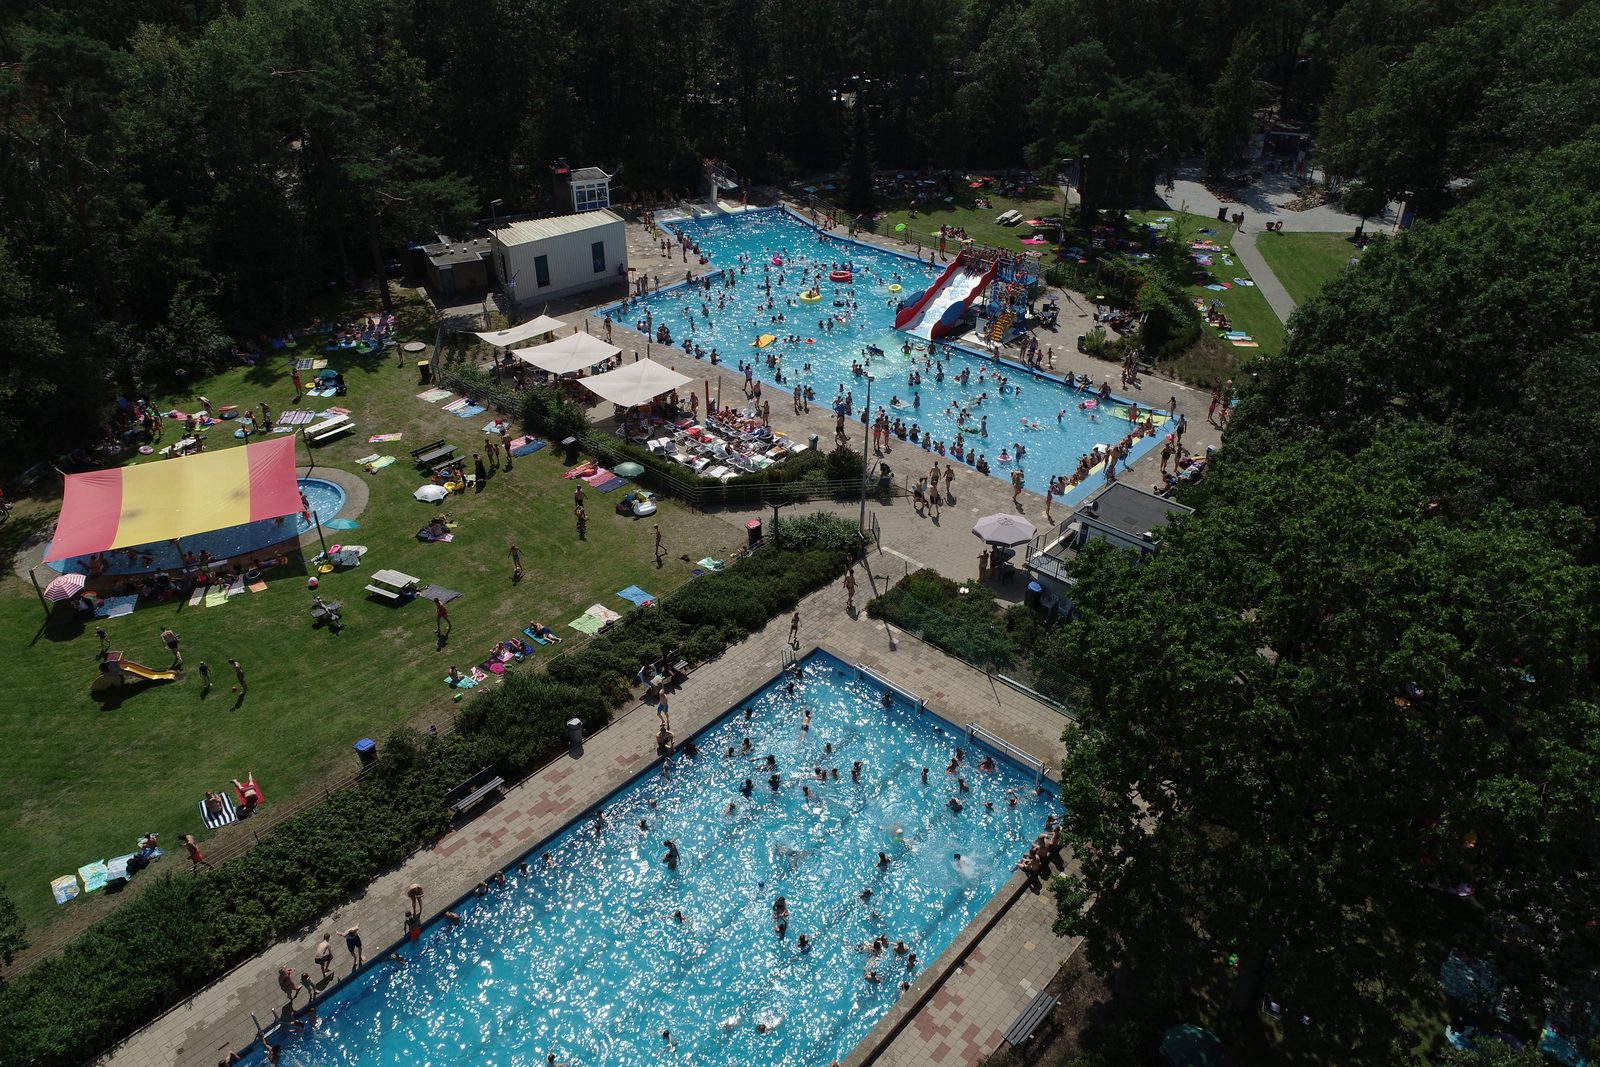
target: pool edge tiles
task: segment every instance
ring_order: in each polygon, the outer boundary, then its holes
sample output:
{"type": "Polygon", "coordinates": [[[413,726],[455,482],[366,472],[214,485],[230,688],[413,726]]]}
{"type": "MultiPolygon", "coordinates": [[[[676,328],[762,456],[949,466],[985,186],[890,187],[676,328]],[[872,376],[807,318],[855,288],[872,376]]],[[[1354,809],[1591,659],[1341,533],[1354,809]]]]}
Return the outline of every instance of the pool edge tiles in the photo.
{"type": "MultiPolygon", "coordinates": [[[[1060,809],[1048,786],[1043,797],[1029,796],[1036,769],[978,742],[968,743],[963,726],[906,697],[893,682],[889,690],[857,665],[818,645],[800,660],[818,688],[786,695],[787,671],[768,677],[690,736],[705,745],[699,759],[678,761],[687,792],[654,781],[663,761],[653,759],[503,865],[509,886],[479,901],[473,892],[454,900],[446,910],[461,912],[472,935],[462,939],[440,913],[423,930],[420,945],[404,941],[370,954],[368,967],[317,998],[333,1043],[342,1034],[348,1039],[306,1059],[299,1039],[286,1039],[284,1063],[394,1063],[394,1034],[385,1031],[399,1011],[437,1024],[438,1039],[459,1035],[470,1045],[481,1027],[495,1062],[537,1062],[546,1042],[559,1039],[561,1056],[578,1055],[584,1063],[632,1064],[676,1061],[660,1058],[640,1041],[640,1032],[596,1038],[596,1030],[614,1024],[616,1010],[683,1017],[684,1062],[786,1064],[811,1063],[810,1049],[828,1047],[829,1056],[843,1059],[901,1004],[912,1002],[947,952],[968,950],[970,932],[985,925],[994,906],[1014,898],[1011,864],[1047,815],[1060,809]],[[703,882],[723,877],[725,869],[694,854],[708,842],[725,839],[729,825],[706,818],[722,801],[721,791],[747,772],[719,761],[720,745],[736,739],[742,708],[756,707],[760,746],[778,752],[793,780],[765,804],[735,796],[749,814],[735,820],[754,824],[754,837],[733,844],[731,857],[751,877],[775,878],[768,893],[788,893],[820,948],[809,966],[787,950],[791,942],[775,941],[767,934],[759,945],[736,935],[714,915],[721,904],[735,907],[740,928],[751,924],[749,903],[736,903],[754,882],[741,888],[728,882],[729,894],[703,882]],[[778,953],[780,974],[724,960],[723,969],[692,968],[696,984],[686,987],[665,980],[621,1001],[627,968],[620,970],[603,956],[597,965],[590,914],[596,908],[612,916],[626,916],[629,938],[615,943],[649,952],[645,966],[670,977],[681,964],[674,948],[661,955],[661,938],[672,939],[673,925],[652,923],[650,911],[674,905],[653,898],[603,892],[593,894],[594,879],[655,878],[654,841],[639,840],[628,860],[631,818],[647,813],[655,827],[647,837],[668,833],[683,843],[688,877],[670,876],[662,884],[673,898],[687,893],[681,908],[699,920],[713,941],[699,950],[716,967],[719,939],[737,939],[739,957],[778,953]],[[867,986],[856,975],[864,958],[847,954],[835,934],[852,935],[846,941],[860,937],[859,916],[848,927],[830,929],[823,913],[862,911],[851,897],[856,876],[849,873],[873,848],[895,853],[895,872],[874,904],[883,910],[885,933],[897,930],[924,956],[906,994],[891,993],[894,979],[886,978],[885,986],[867,986]],[[965,745],[974,786],[968,820],[954,822],[941,801],[955,780],[941,776],[931,795],[915,783],[915,763],[930,762],[946,745],[965,745]],[[861,743],[854,754],[868,760],[868,778],[859,786],[837,780],[826,804],[798,803],[801,780],[811,781],[807,772],[823,737],[839,743],[838,758],[849,772],[848,745],[861,743]],[[542,988],[551,1008],[517,1024],[483,1017],[486,1003],[515,1006],[517,1001],[494,1000],[495,989],[457,982],[462,974],[470,977],[476,968],[510,965],[498,980],[529,991],[542,988]],[[684,999],[700,982],[732,988],[711,1003],[751,1005],[739,1031],[692,1033],[693,1004],[684,999]],[[566,978],[544,990],[536,963],[521,974],[521,964],[495,953],[515,949],[540,955],[540,946],[564,945],[562,967],[581,974],[598,965],[593,986],[576,990],[566,978]],[[753,1040],[763,998],[774,980],[787,998],[797,994],[820,1011],[786,1002],[778,1004],[784,1029],[777,1039],[763,1038],[759,1050],[739,1050],[753,1040]],[[949,866],[938,857],[953,843],[982,859],[980,872],[931,877],[931,871],[949,866]],[[851,807],[854,813],[803,841],[803,824],[831,811],[831,805],[851,807]],[[821,727],[815,735],[794,734],[785,715],[815,705],[821,727]],[[823,847],[822,859],[797,860],[783,873],[783,841],[793,848],[823,847]],[[906,821],[906,840],[900,847],[877,843],[889,822],[906,821]],[[385,966],[381,961],[397,949],[424,965],[405,970],[385,966]],[[612,815],[605,836],[586,833],[598,808],[612,815]],[[978,754],[993,755],[998,771],[992,778],[979,773],[978,754]],[[880,694],[892,693],[892,714],[875,716],[880,694]],[[1018,811],[998,802],[1005,791],[1022,794],[1018,811]],[[991,795],[996,807],[988,817],[975,806],[980,796],[991,795]],[[554,853],[561,861],[554,868],[534,861],[541,853],[554,853]],[[838,1039],[831,1045],[811,1045],[813,1034],[838,1039]],[[527,874],[514,874],[520,860],[535,863],[527,874]],[[906,879],[927,890],[903,894],[906,879]],[[699,828],[681,824],[683,816],[703,822],[699,828]],[[820,897],[806,883],[821,879],[820,897]],[[850,884],[839,885],[838,864],[850,884]]],[[[899,962],[892,954],[883,956],[887,967],[899,962]]]]}

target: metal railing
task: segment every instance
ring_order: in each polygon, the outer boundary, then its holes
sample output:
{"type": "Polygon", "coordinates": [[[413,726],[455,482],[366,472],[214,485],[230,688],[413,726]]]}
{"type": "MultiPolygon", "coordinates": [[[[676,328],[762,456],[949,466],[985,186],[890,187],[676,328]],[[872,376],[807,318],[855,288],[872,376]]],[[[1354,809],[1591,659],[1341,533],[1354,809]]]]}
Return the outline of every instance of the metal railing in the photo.
{"type": "Polygon", "coordinates": [[[857,663],[853,665],[860,675],[870,678],[875,684],[897,695],[919,709],[925,707],[925,702],[919,697],[862,664],[857,663]]]}
{"type": "Polygon", "coordinates": [[[977,739],[1009,756],[1013,759],[1034,770],[1036,788],[1045,778],[1045,765],[1043,761],[1026,752],[976,723],[969,722],[965,725],[969,741],[977,739]]]}

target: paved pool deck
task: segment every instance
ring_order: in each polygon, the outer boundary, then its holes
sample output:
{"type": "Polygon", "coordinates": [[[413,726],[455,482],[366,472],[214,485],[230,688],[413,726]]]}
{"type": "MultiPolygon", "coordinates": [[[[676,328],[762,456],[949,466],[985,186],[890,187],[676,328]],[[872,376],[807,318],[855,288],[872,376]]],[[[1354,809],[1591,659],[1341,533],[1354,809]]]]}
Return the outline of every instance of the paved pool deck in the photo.
{"type": "MultiPolygon", "coordinates": [[[[311,957],[322,932],[360,925],[368,951],[375,955],[401,937],[409,884],[423,884],[428,914],[436,914],[492,872],[514,861],[655,760],[655,715],[634,704],[574,753],[563,756],[511,788],[496,805],[418,852],[317,924],[257,955],[141,1030],[100,1061],[118,1067],[206,1067],[256,1038],[254,1017],[268,1027],[285,1003],[276,981],[279,966],[316,973],[311,957]]],[[[1007,1026],[1077,945],[1049,934],[1054,902],[1035,888],[1021,888],[1021,896],[986,934],[967,947],[960,938],[951,952],[966,951],[960,967],[932,989],[952,957],[942,954],[908,995],[911,1004],[932,993],[874,1062],[971,1064],[993,1049],[1007,1026]]],[[[1055,768],[1065,751],[1061,737],[1066,721],[1059,713],[910,637],[860,614],[847,613],[842,581],[807,597],[800,606],[802,650],[818,645],[851,662],[861,663],[926,700],[933,710],[958,723],[974,721],[1055,768]]],[[[705,726],[783,666],[789,618],[783,615],[717,659],[694,670],[673,697],[673,717],[681,737],[705,726]]],[[[351,960],[335,937],[337,978],[351,974],[351,960]]],[[[1015,894],[1023,884],[1015,879],[1001,894],[1015,894]]],[[[865,1063],[862,1051],[850,1063],[865,1063]]]]}

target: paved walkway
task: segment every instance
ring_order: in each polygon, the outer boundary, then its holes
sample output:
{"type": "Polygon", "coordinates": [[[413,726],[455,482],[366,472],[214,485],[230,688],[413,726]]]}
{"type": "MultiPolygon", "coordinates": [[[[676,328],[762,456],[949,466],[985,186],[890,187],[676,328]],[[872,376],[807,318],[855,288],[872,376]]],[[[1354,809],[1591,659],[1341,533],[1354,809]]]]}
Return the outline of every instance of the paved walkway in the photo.
{"type": "MultiPolygon", "coordinates": [[[[1298,186],[1292,175],[1281,173],[1269,173],[1256,183],[1222,200],[1200,182],[1201,173],[1198,168],[1179,168],[1171,192],[1161,192],[1161,200],[1168,209],[1175,210],[1182,208],[1199,215],[1215,218],[1220,207],[1227,206],[1230,215],[1243,211],[1247,230],[1260,230],[1267,221],[1283,221],[1285,232],[1353,232],[1362,220],[1330,203],[1301,211],[1290,210],[1285,206],[1298,196],[1298,186]]],[[[1395,204],[1383,214],[1367,220],[1368,229],[1376,229],[1393,224],[1395,204]]]]}
{"type": "MultiPolygon", "coordinates": [[[[256,1036],[252,1014],[267,1026],[284,1003],[275,975],[282,964],[315,973],[312,956],[321,932],[359,925],[372,958],[401,937],[409,884],[422,883],[431,914],[468,893],[479,880],[512,862],[573,819],[584,815],[607,793],[654,762],[656,718],[635,708],[586,741],[581,751],[565,755],[510,790],[495,807],[411,856],[400,868],[376,879],[360,897],[249,961],[135,1035],[102,1061],[120,1067],[207,1067],[256,1036]]],[[[933,709],[958,722],[975,721],[1053,766],[1060,765],[1064,720],[1058,714],[929,647],[863,615],[846,615],[841,582],[803,601],[801,639],[871,668],[928,701],[933,709]]],[[[1074,946],[1048,935],[1048,897],[1029,902],[1027,897],[975,946],[966,965],[895,1040],[882,1063],[973,1063],[1057,968],[1074,946]]],[[[789,619],[782,615],[748,640],[692,673],[673,699],[673,713],[685,736],[710,722],[762,681],[780,672],[789,619]]],[[[348,977],[351,962],[336,938],[337,975],[348,977]]],[[[931,983],[943,969],[942,956],[926,972],[931,983]]],[[[907,995],[914,1000],[924,991],[919,984],[907,995]]]]}
{"type": "Polygon", "coordinates": [[[1256,246],[1256,232],[1252,230],[1240,230],[1232,239],[1231,246],[1239,261],[1247,268],[1258,290],[1265,298],[1279,319],[1286,323],[1297,306],[1295,301],[1282,284],[1256,246]]]}

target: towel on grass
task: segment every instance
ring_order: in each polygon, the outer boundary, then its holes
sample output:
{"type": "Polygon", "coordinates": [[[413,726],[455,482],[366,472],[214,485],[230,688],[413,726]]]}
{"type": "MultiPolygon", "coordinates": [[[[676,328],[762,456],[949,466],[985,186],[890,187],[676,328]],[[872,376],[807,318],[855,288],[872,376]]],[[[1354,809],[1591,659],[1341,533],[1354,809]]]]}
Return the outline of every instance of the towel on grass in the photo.
{"type": "Polygon", "coordinates": [[[302,425],[312,421],[313,415],[310,411],[301,409],[292,409],[278,413],[274,423],[279,427],[302,425]]]}
{"type": "Polygon", "coordinates": [[[485,424],[482,431],[487,434],[491,433],[498,434],[503,426],[509,428],[509,424],[503,419],[497,418],[485,424]]]}
{"type": "Polygon", "coordinates": [[[85,893],[91,893],[105,887],[108,876],[108,869],[104,860],[97,860],[78,868],[78,877],[82,881],[85,893]]]}
{"type": "Polygon", "coordinates": [[[266,582],[259,580],[247,583],[246,588],[252,593],[256,593],[265,592],[267,588],[266,582]]]}
{"type": "Polygon", "coordinates": [[[603,622],[614,622],[622,619],[620,614],[600,604],[597,603],[592,605],[586,610],[586,614],[590,615],[599,619],[603,622]]]}
{"type": "Polygon", "coordinates": [[[1260,347],[1258,343],[1252,340],[1232,340],[1234,347],[1256,348],[1260,347]]]}
{"type": "Polygon", "coordinates": [[[486,681],[488,676],[481,670],[477,667],[472,667],[469,673],[475,682],[481,682],[486,681]]]}
{"type": "Polygon", "coordinates": [[[435,388],[416,394],[417,398],[431,404],[435,403],[452,395],[450,390],[440,389],[435,388]]]}
{"type": "Polygon", "coordinates": [[[512,454],[518,458],[530,455],[545,447],[546,442],[541,439],[533,438],[524,438],[522,444],[512,444],[512,454]]]}
{"type": "Polygon", "coordinates": [[[722,570],[724,565],[722,562],[709,557],[707,557],[698,561],[697,565],[704,568],[709,571],[717,572],[722,570]]]}
{"type": "Polygon", "coordinates": [[[198,804],[204,824],[208,829],[214,830],[237,821],[237,815],[232,801],[225,792],[219,792],[224,810],[213,816],[206,811],[205,801],[202,797],[198,804]]]}
{"type": "Polygon", "coordinates": [[[369,436],[368,443],[379,443],[402,440],[403,434],[396,431],[395,433],[382,433],[369,436]]]}
{"type": "Polygon", "coordinates": [[[107,597],[101,601],[95,612],[95,618],[115,618],[131,614],[136,607],[138,599],[137,595],[107,597]]]}
{"type": "Polygon", "coordinates": [[[301,358],[294,361],[294,368],[303,371],[307,371],[312,369],[313,360],[309,358],[301,358]]]}
{"type": "Polygon", "coordinates": [[[448,603],[462,596],[461,592],[431,584],[419,592],[418,597],[428,603],[437,598],[441,603],[448,603]]]}
{"type": "Polygon", "coordinates": [[[76,898],[80,892],[78,880],[75,876],[59,876],[50,882],[53,900],[59,905],[64,904],[76,898]]]}
{"type": "Polygon", "coordinates": [[[478,683],[474,678],[465,676],[458,682],[453,682],[448,675],[444,679],[445,684],[454,688],[463,689],[474,688],[478,683]]]}
{"type": "Polygon", "coordinates": [[[212,585],[207,588],[203,604],[208,608],[227,604],[228,596],[226,589],[220,585],[212,585]]]}
{"type": "Polygon", "coordinates": [[[497,659],[489,659],[478,665],[478,669],[487,671],[492,674],[501,675],[505,674],[505,667],[503,662],[497,659]]]}
{"type": "Polygon", "coordinates": [[[618,592],[619,597],[640,606],[646,606],[652,604],[656,598],[636,585],[632,585],[618,592]]]}
{"type": "Polygon", "coordinates": [[[605,482],[614,476],[611,471],[603,467],[598,467],[591,472],[582,476],[583,480],[593,487],[605,482]]]}
{"type": "Polygon", "coordinates": [[[448,404],[443,406],[442,410],[449,411],[453,413],[458,411],[470,404],[470,400],[466,398],[459,398],[448,404]]]}
{"type": "Polygon", "coordinates": [[[110,859],[106,862],[108,882],[127,881],[130,877],[127,868],[128,862],[140,853],[134,852],[110,859]]]}
{"type": "Polygon", "coordinates": [[[369,471],[374,472],[382,469],[395,462],[395,457],[389,456],[378,456],[363,464],[369,471]]]}
{"type": "Polygon", "coordinates": [[[483,406],[474,404],[469,405],[456,411],[455,414],[459,417],[466,418],[473,417],[484,412],[487,408],[483,406]]]}
{"type": "Polygon", "coordinates": [[[186,606],[194,607],[198,606],[203,602],[206,592],[206,588],[197,586],[191,593],[186,606]]]}
{"type": "Polygon", "coordinates": [[[590,482],[595,491],[604,495],[625,485],[627,481],[619,476],[612,475],[612,476],[598,483],[590,482]]]}
{"type": "Polygon", "coordinates": [[[549,642],[534,632],[531,627],[523,630],[523,634],[539,646],[546,646],[549,642]]]}
{"type": "Polygon", "coordinates": [[[571,621],[568,625],[572,628],[591,635],[598,634],[604,624],[602,619],[586,613],[571,621]]]}

